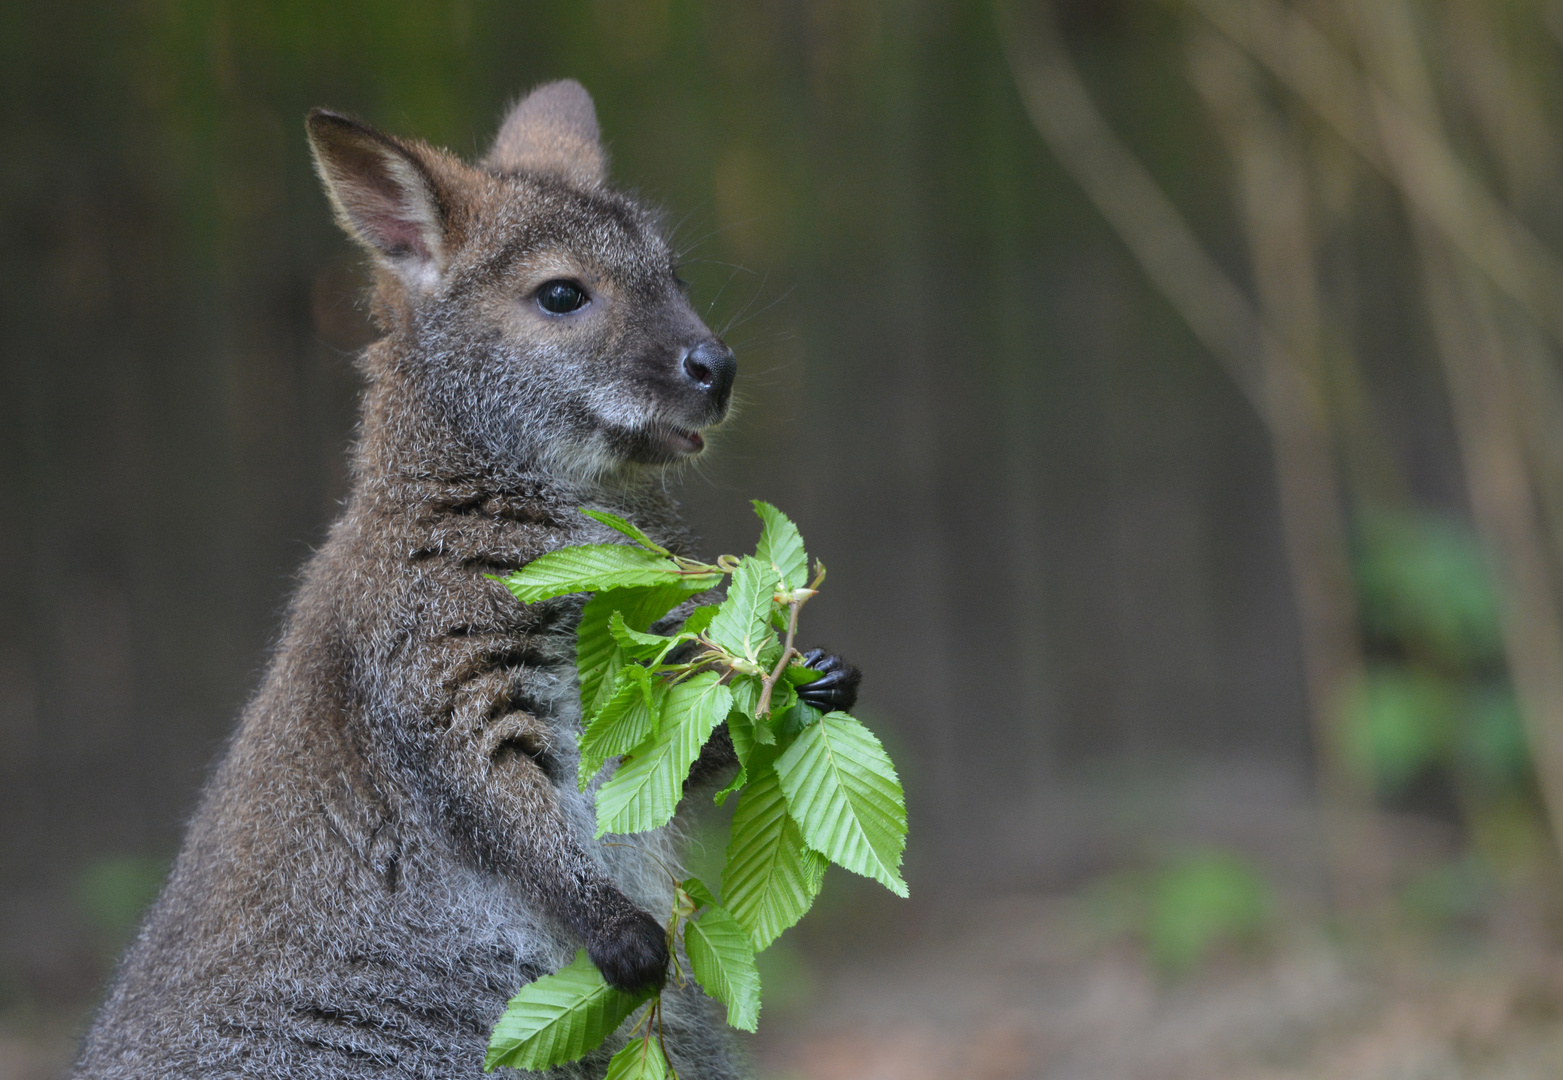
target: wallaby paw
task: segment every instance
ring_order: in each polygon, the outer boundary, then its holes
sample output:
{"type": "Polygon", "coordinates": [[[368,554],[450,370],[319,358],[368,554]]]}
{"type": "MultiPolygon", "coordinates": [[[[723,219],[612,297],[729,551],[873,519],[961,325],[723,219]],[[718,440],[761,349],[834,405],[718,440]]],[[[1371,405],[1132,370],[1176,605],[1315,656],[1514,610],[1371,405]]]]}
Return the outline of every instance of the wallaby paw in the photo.
{"type": "Polygon", "coordinates": [[[804,666],[823,673],[817,680],[798,687],[798,695],[803,702],[823,712],[838,710],[849,711],[855,703],[861,676],[860,670],[839,656],[826,654],[823,649],[813,649],[802,657],[804,666]]]}
{"type": "Polygon", "coordinates": [[[666,930],[653,917],[641,910],[635,910],[614,924],[601,937],[587,945],[588,955],[610,985],[619,990],[631,993],[658,988],[665,982],[670,959],[666,943],[666,930]]]}

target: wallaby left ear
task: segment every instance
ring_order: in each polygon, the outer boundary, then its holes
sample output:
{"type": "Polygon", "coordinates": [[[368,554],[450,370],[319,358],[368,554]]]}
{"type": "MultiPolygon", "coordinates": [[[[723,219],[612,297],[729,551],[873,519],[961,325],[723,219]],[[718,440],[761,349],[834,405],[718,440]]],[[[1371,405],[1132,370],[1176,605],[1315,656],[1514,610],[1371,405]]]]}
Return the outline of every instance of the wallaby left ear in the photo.
{"type": "Polygon", "coordinates": [[[483,165],[501,172],[538,172],[559,174],[585,186],[598,186],[606,179],[607,159],[602,145],[593,101],[585,88],[577,81],[568,79],[547,83],[535,89],[510,110],[483,165]]]}
{"type": "Polygon", "coordinates": [[[449,224],[438,182],[419,148],[383,134],[356,120],[317,108],[307,117],[307,129],[315,164],[342,227],[414,287],[430,287],[444,268],[449,224]]]}

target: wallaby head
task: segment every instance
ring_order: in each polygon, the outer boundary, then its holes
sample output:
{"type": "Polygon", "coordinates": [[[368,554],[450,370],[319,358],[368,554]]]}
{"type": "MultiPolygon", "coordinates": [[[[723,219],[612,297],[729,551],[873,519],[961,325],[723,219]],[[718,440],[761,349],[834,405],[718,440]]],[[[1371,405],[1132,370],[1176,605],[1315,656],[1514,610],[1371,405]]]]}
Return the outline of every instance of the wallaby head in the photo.
{"type": "Polygon", "coordinates": [[[376,265],[375,312],[388,337],[368,352],[364,365],[384,406],[378,418],[371,402],[366,441],[376,424],[396,426],[396,439],[418,442],[423,461],[441,445],[493,468],[549,473],[577,480],[608,480],[689,458],[704,449],[702,433],[725,417],[736,366],[730,351],[691,309],[676,273],[675,259],[650,211],[606,186],[606,160],[591,99],[579,82],[544,84],[512,108],[487,156],[475,166],[420,142],[391,137],[355,120],[322,110],[311,112],[307,127],[316,165],[341,225],[369,251],[376,265]]]}

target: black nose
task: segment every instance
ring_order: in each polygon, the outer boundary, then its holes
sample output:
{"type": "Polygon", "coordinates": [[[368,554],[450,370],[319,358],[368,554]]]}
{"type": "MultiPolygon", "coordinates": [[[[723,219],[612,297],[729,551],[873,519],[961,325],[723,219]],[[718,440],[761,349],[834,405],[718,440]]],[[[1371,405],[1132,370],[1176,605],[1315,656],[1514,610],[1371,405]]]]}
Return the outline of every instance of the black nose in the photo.
{"type": "Polygon", "coordinates": [[[719,405],[726,403],[736,372],[736,362],[731,350],[717,341],[704,341],[689,350],[682,361],[683,371],[688,378],[711,396],[712,400],[719,405]]]}

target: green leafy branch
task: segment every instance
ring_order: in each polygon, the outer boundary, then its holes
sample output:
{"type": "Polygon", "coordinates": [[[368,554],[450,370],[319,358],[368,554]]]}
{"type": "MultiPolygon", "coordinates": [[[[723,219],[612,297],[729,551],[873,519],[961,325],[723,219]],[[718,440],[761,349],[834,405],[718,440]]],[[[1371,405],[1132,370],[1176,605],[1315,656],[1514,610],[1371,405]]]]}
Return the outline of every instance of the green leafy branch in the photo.
{"type": "MultiPolygon", "coordinates": [[[[669,552],[628,521],[601,511],[581,511],[633,542],[570,547],[546,554],[501,581],[524,603],[589,591],[578,628],[577,655],[582,712],[578,782],[582,792],[617,758],[595,795],[597,837],[651,831],[672,819],[691,768],[717,727],[725,721],[739,766],[735,778],[714,797],[718,804],[738,793],[722,877],[723,902],[699,879],[675,880],[667,934],[674,982],[685,983],[677,945],[682,942],[691,978],[726,1007],[729,1026],[754,1031],[760,1010],[760,983],[754,957],[810,910],[829,862],[879,881],[902,897],[908,893],[899,871],[906,835],[904,795],[893,765],[874,734],[845,711],[822,713],[800,698],[797,690],[818,678],[795,647],[800,612],[826,579],[822,563],[809,575],[809,560],[797,527],[775,507],[756,500],[763,528],[755,554],[704,563],[669,552]],[[721,603],[696,606],[668,633],[651,629],[725,579],[728,587],[721,603]]],[[[645,1007],[627,1042],[608,1063],[608,1080],[674,1076],[661,1034],[661,992],[633,995],[611,988],[582,951],[568,967],[521,988],[494,1029],[484,1066],[539,1070],[581,1058],[607,1040],[636,1010],[645,1007]]]]}

